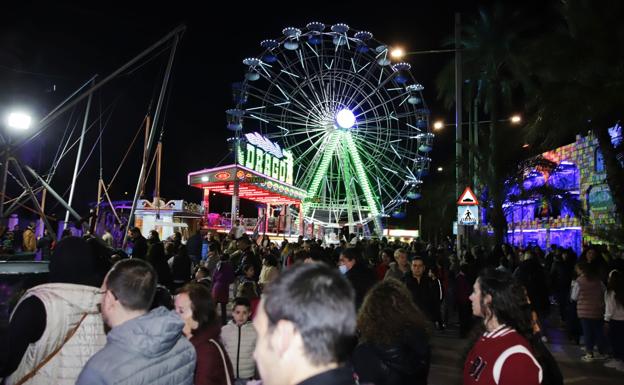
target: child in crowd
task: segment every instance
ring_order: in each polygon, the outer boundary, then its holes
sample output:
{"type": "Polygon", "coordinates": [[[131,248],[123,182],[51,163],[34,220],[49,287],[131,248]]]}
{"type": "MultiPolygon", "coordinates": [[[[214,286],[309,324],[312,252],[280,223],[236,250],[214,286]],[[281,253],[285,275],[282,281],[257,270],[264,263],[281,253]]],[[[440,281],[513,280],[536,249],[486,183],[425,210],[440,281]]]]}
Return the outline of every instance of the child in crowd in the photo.
{"type": "Polygon", "coordinates": [[[260,296],[257,285],[254,281],[247,280],[242,282],[241,282],[237,289],[236,297],[242,297],[247,299],[250,303],[250,319],[252,319],[256,313],[256,309],[260,300],[260,296]]]}
{"type": "Polygon", "coordinates": [[[251,304],[248,298],[238,297],[233,300],[232,319],[227,324],[222,327],[221,337],[227,353],[232,363],[237,385],[242,385],[255,377],[255,365],[253,356],[253,352],[255,348],[257,336],[256,332],[249,318],[251,311],[251,304]]]}
{"type": "Polygon", "coordinates": [[[204,266],[198,266],[195,271],[194,278],[194,280],[198,283],[199,283],[206,285],[210,290],[212,287],[212,279],[210,275],[210,271],[204,266]]]}

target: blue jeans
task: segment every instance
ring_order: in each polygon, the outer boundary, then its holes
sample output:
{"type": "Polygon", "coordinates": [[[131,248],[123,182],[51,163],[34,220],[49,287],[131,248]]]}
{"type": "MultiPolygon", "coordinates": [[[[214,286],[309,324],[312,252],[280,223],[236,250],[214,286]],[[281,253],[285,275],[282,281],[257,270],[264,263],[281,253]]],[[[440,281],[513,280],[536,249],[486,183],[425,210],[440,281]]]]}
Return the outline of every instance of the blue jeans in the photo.
{"type": "Polygon", "coordinates": [[[582,318],[580,319],[583,332],[585,346],[587,354],[593,354],[594,345],[598,344],[598,351],[601,353],[605,353],[606,342],[603,331],[603,319],[590,319],[582,318]]]}

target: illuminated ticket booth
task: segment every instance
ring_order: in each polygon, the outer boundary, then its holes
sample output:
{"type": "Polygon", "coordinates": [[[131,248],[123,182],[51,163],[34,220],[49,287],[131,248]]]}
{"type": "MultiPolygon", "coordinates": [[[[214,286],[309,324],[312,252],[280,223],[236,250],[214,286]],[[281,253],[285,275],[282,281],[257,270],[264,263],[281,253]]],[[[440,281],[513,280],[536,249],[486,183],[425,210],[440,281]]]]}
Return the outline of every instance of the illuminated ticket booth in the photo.
{"type": "MultiPolygon", "coordinates": [[[[269,228],[269,219],[273,210],[279,207],[282,213],[288,213],[293,207],[298,214],[297,219],[297,230],[288,229],[289,233],[302,234],[303,229],[302,202],[306,196],[306,191],[293,186],[293,161],[292,154],[257,133],[248,133],[239,143],[237,150],[237,163],[230,165],[192,172],[188,174],[188,185],[203,189],[203,203],[204,221],[208,228],[230,227],[222,221],[218,221],[217,214],[210,214],[210,193],[217,193],[233,196],[233,207],[237,197],[264,204],[264,210],[259,210],[257,228],[259,233],[267,233],[269,228]]],[[[277,227],[276,233],[285,232],[286,224],[283,228],[277,227]]],[[[235,207],[232,212],[237,212],[235,207]]]]}

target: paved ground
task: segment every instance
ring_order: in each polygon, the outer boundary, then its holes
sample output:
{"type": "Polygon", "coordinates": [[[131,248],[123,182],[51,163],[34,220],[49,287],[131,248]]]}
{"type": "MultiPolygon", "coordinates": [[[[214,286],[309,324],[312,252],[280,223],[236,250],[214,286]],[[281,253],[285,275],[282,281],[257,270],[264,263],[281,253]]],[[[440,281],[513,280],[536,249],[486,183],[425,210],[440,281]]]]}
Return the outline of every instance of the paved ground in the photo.
{"type": "MultiPolygon", "coordinates": [[[[547,329],[548,346],[558,363],[564,377],[565,384],[586,385],[624,385],[624,372],[619,372],[614,369],[604,368],[603,361],[590,363],[586,363],[580,360],[583,353],[579,346],[568,341],[560,328],[552,327],[547,329]]],[[[468,348],[468,341],[458,338],[457,330],[452,327],[444,331],[435,331],[433,338],[433,354],[429,380],[429,385],[452,385],[461,384],[462,376],[463,357],[468,348]]]]}

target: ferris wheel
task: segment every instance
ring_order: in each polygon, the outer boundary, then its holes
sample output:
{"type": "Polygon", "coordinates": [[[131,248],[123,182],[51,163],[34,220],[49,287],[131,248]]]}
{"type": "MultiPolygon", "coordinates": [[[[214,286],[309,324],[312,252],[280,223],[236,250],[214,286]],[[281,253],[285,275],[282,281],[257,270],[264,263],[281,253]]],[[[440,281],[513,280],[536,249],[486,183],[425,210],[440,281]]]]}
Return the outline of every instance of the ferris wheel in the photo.
{"type": "Polygon", "coordinates": [[[408,63],[391,61],[388,46],[375,40],[371,32],[354,30],[345,24],[326,25],[315,21],[304,28],[284,28],[281,37],[262,41],[259,55],[242,60],[246,68],[245,80],[232,86],[236,107],[227,111],[228,129],[258,132],[282,145],[293,153],[294,165],[294,185],[308,192],[302,206],[306,221],[328,227],[354,226],[374,221],[378,232],[381,228],[380,218],[401,211],[408,199],[418,199],[423,174],[428,173],[433,136],[429,131],[429,112],[422,96],[423,86],[414,80],[408,63]]]}

